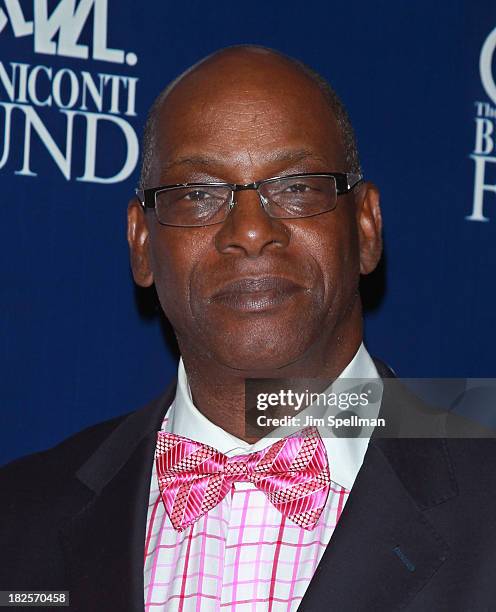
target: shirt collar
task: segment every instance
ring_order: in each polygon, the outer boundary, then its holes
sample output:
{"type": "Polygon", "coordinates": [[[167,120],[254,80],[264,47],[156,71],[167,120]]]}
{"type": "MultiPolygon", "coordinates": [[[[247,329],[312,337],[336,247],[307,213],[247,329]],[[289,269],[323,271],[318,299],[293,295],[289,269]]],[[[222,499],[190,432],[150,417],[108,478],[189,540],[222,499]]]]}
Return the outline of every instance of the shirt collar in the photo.
{"type": "MultiPolygon", "coordinates": [[[[190,388],[182,359],[179,360],[176,394],[163,425],[163,430],[195,440],[213,447],[229,456],[233,456],[259,450],[271,445],[278,439],[277,430],[253,444],[249,444],[227,432],[207,419],[194,405],[190,388]]],[[[319,427],[326,449],[329,461],[331,480],[349,490],[350,490],[361,466],[370,438],[342,438],[330,437],[326,431],[319,427]]],[[[346,379],[380,379],[372,359],[362,343],[351,361],[327,391],[339,388],[340,392],[346,389],[346,379]]],[[[382,382],[378,401],[367,405],[367,417],[374,418],[378,416],[382,394],[382,382]]]]}

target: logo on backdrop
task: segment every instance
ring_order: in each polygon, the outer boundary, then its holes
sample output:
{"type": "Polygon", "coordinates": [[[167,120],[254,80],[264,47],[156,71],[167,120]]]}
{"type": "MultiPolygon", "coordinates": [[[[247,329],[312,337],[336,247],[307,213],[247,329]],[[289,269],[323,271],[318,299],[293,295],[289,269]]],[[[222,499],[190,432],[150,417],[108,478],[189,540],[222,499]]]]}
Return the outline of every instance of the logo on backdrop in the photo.
{"type": "Polygon", "coordinates": [[[34,54],[41,56],[38,63],[5,60],[5,52],[0,61],[0,170],[12,166],[16,175],[38,176],[41,153],[34,154],[33,145],[41,146],[65,179],[96,183],[117,183],[129,177],[137,164],[139,148],[138,139],[133,124],[136,117],[136,89],[138,78],[115,73],[119,65],[136,66],[138,59],[135,52],[108,47],[108,0],[59,0],[56,4],[51,0],[4,0],[0,8],[0,37],[32,37],[34,54]],[[108,71],[75,70],[71,65],[75,60],[88,60],[90,68],[93,61],[106,62],[110,65],[108,71]],[[103,160],[98,160],[98,152],[104,145],[112,150],[112,155],[103,160]],[[51,65],[51,56],[66,58],[67,66],[51,65]],[[14,143],[23,143],[19,151],[14,151],[14,143]]]}
{"type": "Polygon", "coordinates": [[[471,214],[465,218],[472,221],[489,221],[487,214],[487,208],[490,197],[493,201],[491,203],[494,207],[496,192],[496,132],[495,128],[496,118],[496,69],[493,68],[494,64],[496,47],[496,27],[489,34],[482,45],[479,63],[479,70],[482,85],[489,101],[475,101],[475,142],[473,152],[470,156],[475,165],[473,205],[471,214]]]}

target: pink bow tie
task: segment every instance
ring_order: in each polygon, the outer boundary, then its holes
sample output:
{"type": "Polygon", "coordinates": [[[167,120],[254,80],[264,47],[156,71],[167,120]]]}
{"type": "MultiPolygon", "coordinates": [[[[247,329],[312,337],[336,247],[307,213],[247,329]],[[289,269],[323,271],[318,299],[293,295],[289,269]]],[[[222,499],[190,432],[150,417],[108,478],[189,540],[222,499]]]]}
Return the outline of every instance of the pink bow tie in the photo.
{"type": "Polygon", "coordinates": [[[310,427],[285,438],[260,451],[230,458],[213,448],[178,435],[159,431],[155,456],[159,488],[165,508],[175,529],[180,532],[195,522],[224,499],[236,481],[250,482],[266,494],[269,501],[286,517],[301,527],[310,530],[314,528],[324,508],[329,490],[330,478],[326,450],[316,427],[310,427]]]}

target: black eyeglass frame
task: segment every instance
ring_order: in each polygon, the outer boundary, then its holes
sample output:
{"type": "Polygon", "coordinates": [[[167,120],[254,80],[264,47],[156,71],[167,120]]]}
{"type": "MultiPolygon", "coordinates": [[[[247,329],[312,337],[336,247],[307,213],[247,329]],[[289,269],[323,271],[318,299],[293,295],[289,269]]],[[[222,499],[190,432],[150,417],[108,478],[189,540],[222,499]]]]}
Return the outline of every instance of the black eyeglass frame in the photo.
{"type": "MultiPolygon", "coordinates": [[[[156,195],[161,192],[180,188],[219,187],[230,188],[232,193],[229,205],[229,213],[235,205],[234,195],[237,191],[252,190],[257,190],[261,204],[265,211],[264,202],[264,198],[258,190],[262,185],[280,180],[284,180],[301,177],[323,177],[334,178],[336,185],[336,190],[337,196],[348,193],[363,180],[363,175],[359,173],[342,173],[330,172],[328,173],[302,173],[290,175],[277,176],[246,184],[241,184],[221,182],[212,182],[208,183],[204,182],[171,184],[145,189],[135,189],[135,193],[144,209],[149,208],[156,209],[156,195]]],[[[313,216],[329,211],[323,211],[310,216],[313,216]]]]}

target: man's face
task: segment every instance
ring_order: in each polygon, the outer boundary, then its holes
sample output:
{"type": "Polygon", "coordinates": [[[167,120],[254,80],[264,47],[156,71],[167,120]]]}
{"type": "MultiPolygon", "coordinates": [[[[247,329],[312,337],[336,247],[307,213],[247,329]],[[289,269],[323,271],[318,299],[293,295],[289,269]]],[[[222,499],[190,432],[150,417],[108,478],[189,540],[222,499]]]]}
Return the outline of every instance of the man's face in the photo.
{"type": "MultiPolygon", "coordinates": [[[[336,210],[308,218],[285,220],[269,218],[261,206],[257,191],[242,191],[235,194],[236,205],[222,224],[203,227],[183,228],[160,225],[152,210],[146,216],[149,264],[163,309],[175,330],[182,353],[193,351],[228,367],[251,372],[276,370],[301,359],[332,336],[355,306],[360,269],[359,235],[355,194],[339,196],[336,210]]],[[[255,69],[252,62],[239,67],[240,78],[233,78],[232,66],[227,62],[213,67],[207,66],[186,77],[169,95],[158,117],[158,143],[151,186],[191,182],[224,182],[244,184],[275,176],[299,173],[345,171],[342,146],[335,120],[322,94],[308,78],[281,62],[273,66],[263,64],[255,69]]]]}

